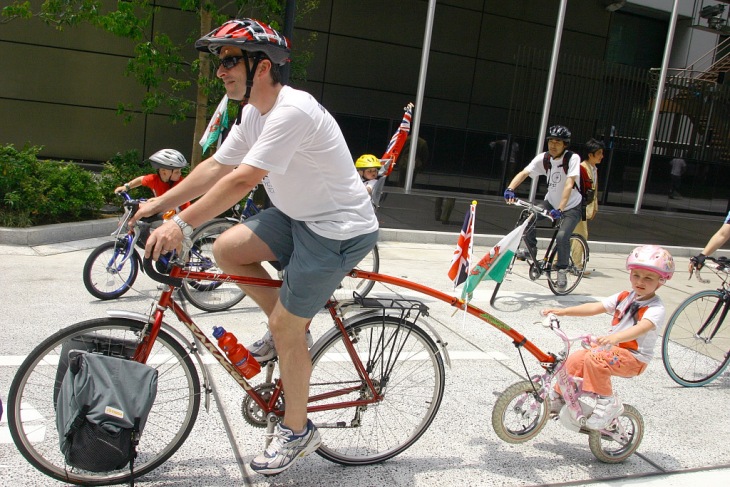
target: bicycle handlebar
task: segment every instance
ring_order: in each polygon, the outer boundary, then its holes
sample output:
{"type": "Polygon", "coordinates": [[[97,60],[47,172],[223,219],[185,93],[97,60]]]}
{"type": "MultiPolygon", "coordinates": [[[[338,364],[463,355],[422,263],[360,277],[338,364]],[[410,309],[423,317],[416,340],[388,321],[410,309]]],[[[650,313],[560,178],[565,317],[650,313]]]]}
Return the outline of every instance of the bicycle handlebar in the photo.
{"type": "MultiPolygon", "coordinates": [[[[148,276],[155,281],[175,287],[181,287],[184,281],[180,278],[174,278],[168,275],[162,274],[157,271],[154,261],[151,258],[143,257],[143,268],[148,276]]],[[[160,260],[164,265],[168,265],[170,261],[174,256],[173,252],[160,256],[160,260]]]]}
{"type": "Polygon", "coordinates": [[[523,207],[534,214],[538,214],[555,222],[555,219],[550,216],[549,212],[545,209],[541,207],[517,198],[516,198],[512,204],[523,207]]]}
{"type": "MultiPolygon", "coordinates": [[[[716,267],[709,267],[712,271],[718,274],[722,271],[725,275],[730,274],[730,260],[726,257],[722,256],[720,257],[716,257],[706,256],[705,260],[716,264],[716,267]]],[[[712,281],[702,278],[700,274],[700,270],[692,265],[689,278],[691,279],[693,273],[696,274],[696,278],[700,283],[704,284],[708,284],[712,281]]]]}
{"type": "Polygon", "coordinates": [[[549,328],[564,342],[564,354],[566,357],[570,350],[570,343],[573,342],[580,341],[583,348],[590,348],[590,344],[596,342],[597,338],[595,335],[587,334],[580,335],[573,337],[569,337],[560,327],[560,323],[558,318],[555,314],[551,313],[544,318],[542,324],[544,327],[549,328]]]}

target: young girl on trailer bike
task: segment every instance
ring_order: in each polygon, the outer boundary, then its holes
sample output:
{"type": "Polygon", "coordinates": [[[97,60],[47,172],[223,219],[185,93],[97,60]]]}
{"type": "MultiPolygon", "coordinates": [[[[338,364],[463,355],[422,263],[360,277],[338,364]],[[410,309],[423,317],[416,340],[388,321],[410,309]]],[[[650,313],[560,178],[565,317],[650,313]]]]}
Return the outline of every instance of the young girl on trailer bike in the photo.
{"type": "MultiPolygon", "coordinates": [[[[541,312],[545,315],[550,313],[560,316],[592,316],[607,312],[613,314],[612,327],[608,334],[598,337],[589,350],[580,350],[570,355],[565,364],[570,375],[583,378],[583,390],[599,394],[595,409],[586,422],[586,428],[597,430],[604,429],[617,417],[621,415],[624,409],[620,400],[612,391],[611,376],[632,377],[642,374],[653,356],[655,345],[664,322],[665,310],[662,300],[655,294],[658,288],[673,276],[675,266],[671,253],[658,246],[646,245],[635,248],[626,259],[626,268],[630,274],[631,291],[624,291],[594,303],[588,303],[566,308],[546,309],[541,312]]],[[[559,411],[564,404],[559,390],[551,393],[551,412],[559,411]]]]}

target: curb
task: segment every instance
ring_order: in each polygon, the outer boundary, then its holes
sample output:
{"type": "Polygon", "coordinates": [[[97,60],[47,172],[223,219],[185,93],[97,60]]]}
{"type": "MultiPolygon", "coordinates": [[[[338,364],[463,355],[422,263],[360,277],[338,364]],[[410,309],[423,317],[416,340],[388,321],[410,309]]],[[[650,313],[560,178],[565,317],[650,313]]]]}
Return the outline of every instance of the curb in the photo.
{"type": "MultiPolygon", "coordinates": [[[[0,244],[22,246],[33,246],[73,241],[108,236],[114,232],[118,225],[118,218],[105,218],[105,219],[37,226],[32,228],[14,228],[0,227],[0,244]]],[[[381,228],[379,240],[407,243],[456,245],[458,232],[443,232],[381,228]]],[[[627,254],[639,244],[595,241],[591,240],[589,244],[591,252],[627,254]]],[[[474,245],[491,247],[498,243],[503,235],[474,234],[474,245]]],[[[699,253],[701,248],[670,246],[664,246],[675,257],[690,257],[699,253]]],[[[544,249],[547,245],[548,239],[540,238],[537,246],[544,249]]],[[[730,252],[719,250],[716,254],[730,256],[730,252]]]]}
{"type": "Polygon", "coordinates": [[[27,246],[34,246],[107,236],[114,232],[118,226],[119,222],[118,218],[106,218],[104,219],[36,226],[31,228],[14,228],[0,227],[0,244],[27,246]]]}

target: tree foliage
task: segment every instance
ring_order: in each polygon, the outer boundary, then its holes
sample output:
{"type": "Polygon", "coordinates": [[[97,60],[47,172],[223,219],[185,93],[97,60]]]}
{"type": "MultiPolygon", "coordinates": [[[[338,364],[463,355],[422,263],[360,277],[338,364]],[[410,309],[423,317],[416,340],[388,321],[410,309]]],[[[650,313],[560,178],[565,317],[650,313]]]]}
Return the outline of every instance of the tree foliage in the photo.
{"type": "MultiPolygon", "coordinates": [[[[134,49],[126,67],[125,74],[133,78],[146,89],[138,106],[119,104],[116,111],[128,120],[137,113],[151,114],[157,112],[168,112],[171,123],[176,123],[194,115],[196,120],[193,147],[193,163],[201,159],[197,143],[206,125],[208,100],[218,100],[223,94],[222,87],[214,75],[214,68],[208,55],[199,52],[192,62],[190,57],[194,40],[209,32],[228,18],[237,17],[257,17],[267,22],[277,29],[281,29],[287,0],[178,0],[179,8],[198,17],[198,24],[181,43],[174,42],[170,34],[152,26],[155,15],[165,15],[165,11],[149,0],[119,0],[115,3],[98,0],[44,0],[40,3],[20,0],[11,0],[10,4],[0,9],[0,24],[16,20],[37,18],[46,24],[60,30],[83,25],[90,25],[121,38],[128,39],[134,43],[134,49]]],[[[306,75],[305,67],[312,55],[305,50],[300,50],[302,54],[293,60],[291,79],[303,79],[306,75]]],[[[300,0],[297,4],[297,16],[302,17],[318,7],[319,0],[300,0]]],[[[218,104],[213,101],[212,109],[218,104]]]]}

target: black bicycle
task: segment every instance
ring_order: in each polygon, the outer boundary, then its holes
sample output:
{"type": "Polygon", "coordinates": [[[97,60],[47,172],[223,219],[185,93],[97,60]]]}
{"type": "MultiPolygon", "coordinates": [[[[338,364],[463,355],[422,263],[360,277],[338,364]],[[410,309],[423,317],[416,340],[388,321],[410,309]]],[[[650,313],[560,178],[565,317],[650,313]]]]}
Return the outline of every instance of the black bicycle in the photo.
{"type": "MultiPolygon", "coordinates": [[[[730,307],[730,288],[728,284],[730,272],[730,261],[724,257],[717,258],[707,257],[706,261],[714,262],[715,267],[708,265],[704,266],[713,271],[723,282],[718,289],[703,290],[691,296],[681,303],[668,320],[662,342],[662,357],[664,366],[671,379],[685,387],[698,387],[708,384],[720,376],[726,369],[730,360],[730,328],[723,326],[730,307]]],[[[702,278],[697,269],[696,278],[705,285],[711,282],[702,278]]]]}
{"type": "MultiPolygon", "coordinates": [[[[554,295],[566,295],[572,292],[578,285],[581,280],[589,258],[589,249],[586,240],[578,234],[571,234],[570,239],[571,254],[569,258],[569,264],[566,270],[567,284],[564,288],[557,287],[557,254],[556,239],[562,223],[562,219],[555,221],[544,208],[522,200],[516,199],[514,204],[524,208],[520,215],[515,228],[521,225],[527,220],[534,220],[540,215],[552,221],[553,234],[542,258],[532,252],[522,238],[521,243],[527,250],[528,257],[525,259],[529,266],[529,278],[534,281],[546,273],[548,280],[548,286],[554,295]]],[[[502,283],[498,282],[495,287],[489,304],[493,305],[502,283]]],[[[514,256],[506,272],[511,273],[517,256],[514,256]]]]}

